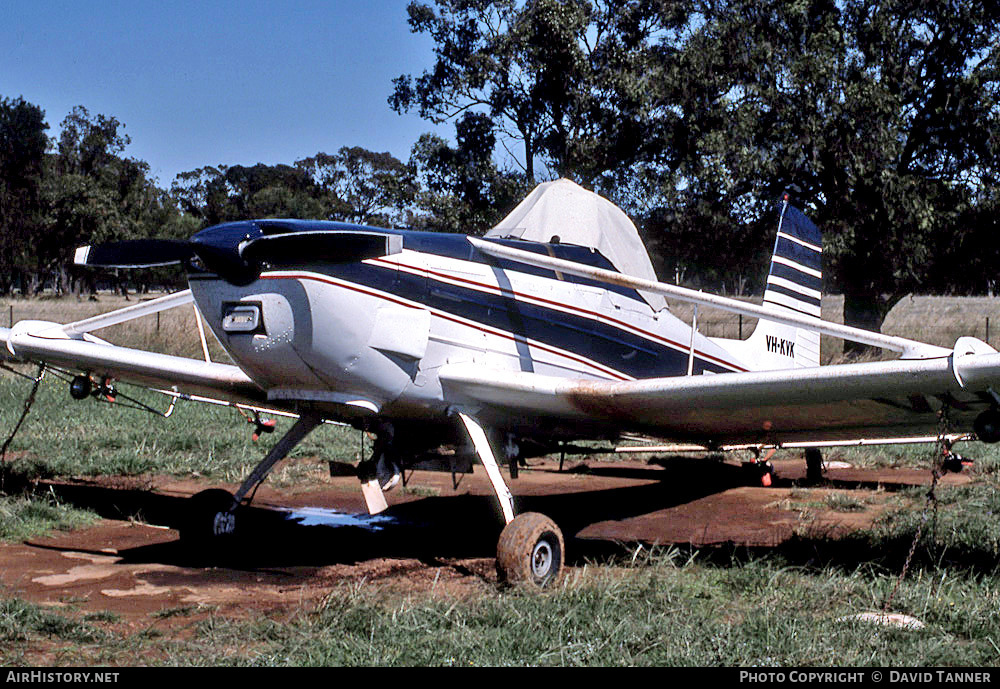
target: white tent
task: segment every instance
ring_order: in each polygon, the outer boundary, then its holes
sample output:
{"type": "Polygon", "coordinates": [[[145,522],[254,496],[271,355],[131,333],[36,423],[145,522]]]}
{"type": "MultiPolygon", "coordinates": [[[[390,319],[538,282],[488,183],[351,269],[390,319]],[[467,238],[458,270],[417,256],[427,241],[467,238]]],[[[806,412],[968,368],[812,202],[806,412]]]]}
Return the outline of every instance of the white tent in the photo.
{"type": "MultiPolygon", "coordinates": [[[[539,184],[517,207],[484,236],[491,238],[511,238],[541,242],[552,242],[555,236],[560,243],[582,246],[598,250],[621,273],[650,280],[657,280],[653,267],[635,226],[624,212],[611,202],[567,179],[539,184]]],[[[655,311],[664,308],[666,304],[662,295],[643,293],[642,295],[655,311]]]]}

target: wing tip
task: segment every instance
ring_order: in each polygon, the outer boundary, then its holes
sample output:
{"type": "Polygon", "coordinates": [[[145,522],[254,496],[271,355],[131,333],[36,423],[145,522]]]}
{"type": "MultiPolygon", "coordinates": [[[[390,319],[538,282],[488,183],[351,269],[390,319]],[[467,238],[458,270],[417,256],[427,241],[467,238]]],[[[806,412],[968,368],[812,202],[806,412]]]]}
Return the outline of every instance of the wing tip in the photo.
{"type": "Polygon", "coordinates": [[[78,247],[75,252],[74,259],[74,265],[88,265],[88,260],[91,249],[91,246],[86,246],[78,247]]]}

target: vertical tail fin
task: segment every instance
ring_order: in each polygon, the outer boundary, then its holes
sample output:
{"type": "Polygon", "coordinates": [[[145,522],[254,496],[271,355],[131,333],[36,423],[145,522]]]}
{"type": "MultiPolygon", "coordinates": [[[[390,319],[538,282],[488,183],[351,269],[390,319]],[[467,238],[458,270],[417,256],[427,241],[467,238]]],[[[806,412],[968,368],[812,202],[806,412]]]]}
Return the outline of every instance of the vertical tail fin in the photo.
{"type": "MultiPolygon", "coordinates": [[[[788,311],[819,318],[821,314],[822,268],[822,239],[820,231],[802,212],[788,204],[786,196],[783,208],[773,255],[764,295],[763,307],[777,312],[788,311]]],[[[748,341],[748,354],[753,360],[754,367],[761,370],[818,366],[820,362],[820,334],[814,331],[780,324],[761,319],[748,341]]]]}

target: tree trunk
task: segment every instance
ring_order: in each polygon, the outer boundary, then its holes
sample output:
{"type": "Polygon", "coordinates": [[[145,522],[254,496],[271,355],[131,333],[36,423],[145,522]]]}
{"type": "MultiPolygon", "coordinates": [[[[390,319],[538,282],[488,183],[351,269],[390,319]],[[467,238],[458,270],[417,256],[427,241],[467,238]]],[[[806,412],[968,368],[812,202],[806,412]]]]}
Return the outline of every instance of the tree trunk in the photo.
{"type": "MultiPolygon", "coordinates": [[[[885,318],[892,306],[900,299],[902,295],[878,295],[871,292],[852,292],[845,289],[843,309],[844,324],[850,326],[874,332],[880,332],[885,318]]],[[[845,341],[843,350],[845,355],[852,358],[877,354],[881,352],[880,348],[855,342],[845,341]]]]}

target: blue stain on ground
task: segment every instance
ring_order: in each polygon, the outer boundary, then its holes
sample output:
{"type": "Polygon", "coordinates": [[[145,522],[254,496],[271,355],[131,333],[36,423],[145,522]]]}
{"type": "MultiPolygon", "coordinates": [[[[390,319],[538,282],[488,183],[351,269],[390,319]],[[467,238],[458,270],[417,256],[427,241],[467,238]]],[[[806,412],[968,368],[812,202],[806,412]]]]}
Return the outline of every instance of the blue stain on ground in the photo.
{"type": "Polygon", "coordinates": [[[375,532],[383,530],[386,526],[399,525],[404,523],[390,515],[348,514],[331,509],[312,507],[302,507],[300,508],[279,508],[279,510],[286,513],[286,519],[296,521],[303,526],[357,527],[375,532]]]}

